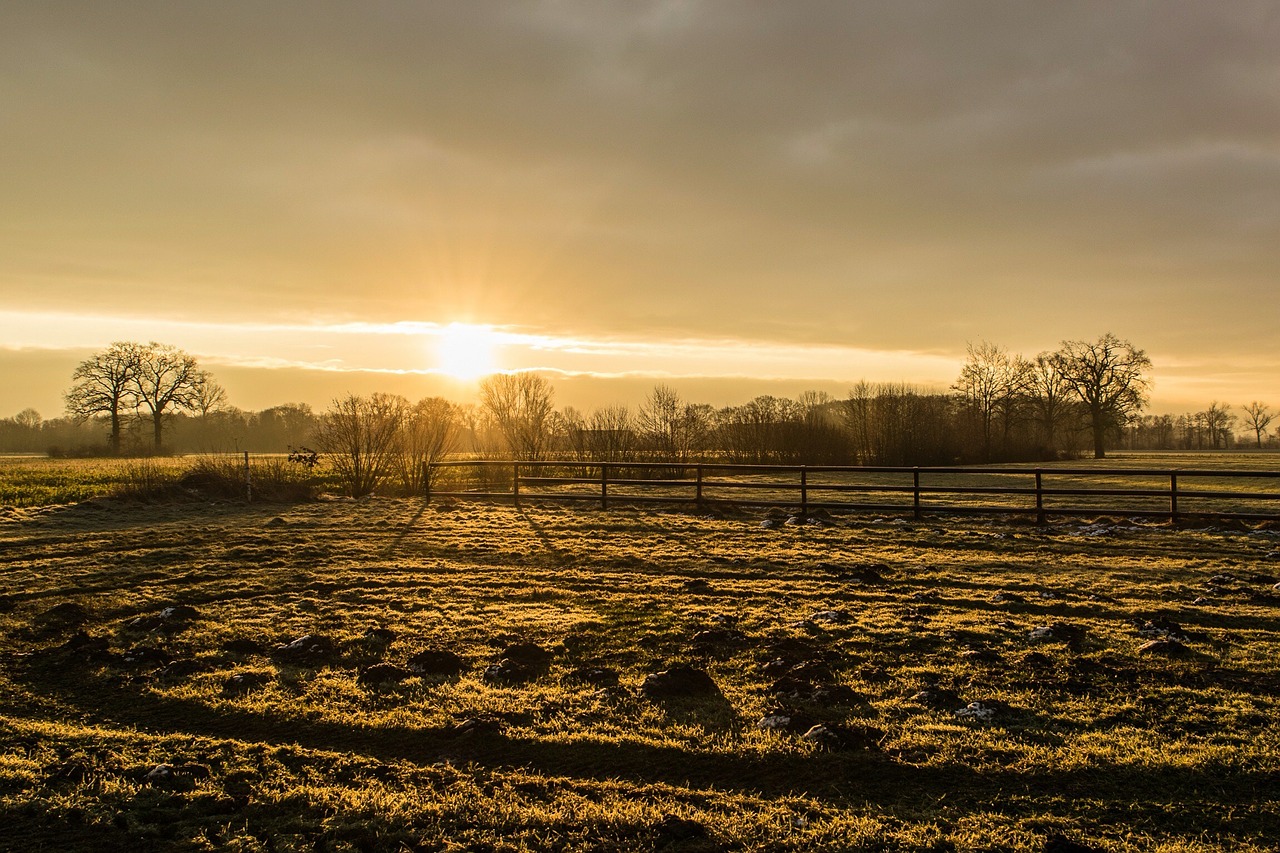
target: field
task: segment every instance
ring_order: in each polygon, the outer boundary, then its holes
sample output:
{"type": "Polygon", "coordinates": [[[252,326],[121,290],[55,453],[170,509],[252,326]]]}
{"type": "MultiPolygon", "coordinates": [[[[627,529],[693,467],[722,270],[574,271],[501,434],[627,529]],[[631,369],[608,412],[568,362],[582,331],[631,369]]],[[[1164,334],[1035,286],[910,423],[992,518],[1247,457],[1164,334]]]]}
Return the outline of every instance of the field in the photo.
{"type": "Polygon", "coordinates": [[[99,499],[66,506],[7,508],[0,517],[0,848],[18,850],[1057,850],[1273,850],[1280,819],[1280,591],[1280,533],[1273,525],[1183,528],[1105,518],[1047,525],[939,516],[922,522],[846,515],[765,526],[763,511],[716,514],[437,503],[378,497],[290,504],[99,499]]]}
{"type": "MultiPolygon", "coordinates": [[[[521,500],[606,505],[610,502],[793,507],[884,512],[924,516],[949,513],[1050,515],[1093,515],[1104,513],[1170,518],[1175,504],[1179,516],[1280,520],[1280,458],[1273,454],[1132,454],[1116,458],[1039,465],[1013,464],[943,468],[870,468],[688,464],[684,466],[547,462],[519,463],[521,500]]],[[[432,494],[448,497],[511,497],[516,463],[472,460],[439,465],[432,494]]]]}
{"type": "MultiPolygon", "coordinates": [[[[235,453],[183,457],[63,459],[38,456],[0,456],[0,506],[17,508],[58,505],[102,497],[164,497],[183,492],[181,484],[183,477],[194,472],[215,476],[235,495],[244,494],[243,461],[235,453]]],[[[307,480],[327,487],[322,471],[314,476],[299,466],[289,464],[283,455],[254,455],[251,460],[251,480],[275,491],[287,491],[307,480]]]]}

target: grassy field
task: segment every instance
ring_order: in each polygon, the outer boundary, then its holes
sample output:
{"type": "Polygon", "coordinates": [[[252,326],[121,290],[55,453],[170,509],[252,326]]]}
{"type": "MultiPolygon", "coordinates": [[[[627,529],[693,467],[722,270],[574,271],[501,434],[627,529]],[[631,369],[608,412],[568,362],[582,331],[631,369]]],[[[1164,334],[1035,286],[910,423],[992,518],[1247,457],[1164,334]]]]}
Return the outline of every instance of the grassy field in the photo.
{"type": "Polygon", "coordinates": [[[1280,592],[1280,536],[1275,529],[1184,529],[1101,520],[1047,526],[938,517],[921,524],[856,517],[763,527],[762,516],[494,507],[378,498],[293,504],[87,502],[72,506],[6,509],[0,519],[0,850],[1011,850],[1273,851],[1280,818],[1280,592]]]}
{"type": "MultiPolygon", "coordinates": [[[[1076,460],[1055,463],[970,466],[965,470],[919,468],[922,513],[991,509],[1010,512],[1033,512],[1036,507],[1036,469],[1042,472],[1043,506],[1049,511],[1134,514],[1167,514],[1170,510],[1170,472],[1178,471],[1179,512],[1185,514],[1246,513],[1280,518],[1280,477],[1202,476],[1202,472],[1246,471],[1280,473],[1280,454],[1266,453],[1126,453],[1099,460],[1076,460]],[[1118,490],[1144,492],[1130,495],[1107,494],[1118,490]]],[[[694,468],[613,467],[609,473],[608,494],[610,501],[693,501],[699,492],[707,503],[800,505],[801,474],[798,468],[717,467],[707,464],[699,484],[694,468]]],[[[837,510],[855,505],[886,512],[913,513],[913,470],[827,470],[819,467],[806,470],[807,504],[837,510]]],[[[602,489],[599,467],[543,463],[521,466],[521,494],[530,501],[547,495],[599,503],[602,489]]],[[[442,467],[435,488],[441,492],[511,493],[512,463],[475,463],[442,467]]]]}
{"type": "MultiPolygon", "coordinates": [[[[183,479],[193,473],[206,476],[199,485],[208,486],[208,475],[213,475],[225,486],[224,491],[243,492],[243,461],[237,454],[178,457],[65,459],[36,456],[0,456],[0,507],[33,507],[66,504],[102,497],[170,497],[185,492],[183,479]]],[[[251,480],[268,489],[291,488],[312,480],[322,488],[333,487],[324,480],[324,471],[313,473],[289,463],[281,455],[256,455],[251,458],[251,480]]]]}

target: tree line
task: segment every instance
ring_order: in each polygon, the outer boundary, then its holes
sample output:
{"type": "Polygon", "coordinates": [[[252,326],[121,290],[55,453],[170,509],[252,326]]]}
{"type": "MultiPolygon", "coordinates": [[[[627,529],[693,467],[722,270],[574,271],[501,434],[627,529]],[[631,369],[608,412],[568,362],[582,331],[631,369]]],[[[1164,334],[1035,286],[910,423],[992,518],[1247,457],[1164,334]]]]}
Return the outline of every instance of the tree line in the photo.
{"type": "Polygon", "coordinates": [[[434,396],[415,402],[390,394],[348,395],[318,414],[301,402],[248,413],[227,404],[225,391],[190,355],[165,344],[116,343],[77,366],[66,396],[67,417],[44,422],[32,409],[0,421],[0,446],[12,450],[94,450],[105,453],[230,451],[279,452],[303,446],[318,447],[361,486],[395,479],[410,492],[420,485],[421,462],[456,452],[478,457],[619,462],[658,459],[754,463],[920,465],[1046,460],[1084,455],[1104,456],[1108,446],[1138,449],[1220,449],[1233,446],[1238,425],[1248,429],[1258,447],[1276,444],[1280,437],[1267,433],[1274,417],[1266,404],[1250,403],[1241,418],[1216,401],[1202,412],[1180,416],[1142,414],[1150,384],[1151,360],[1131,344],[1107,333],[1095,341],[1067,341],[1057,350],[1028,358],[987,342],[971,344],[956,382],[946,391],[903,384],[858,382],[842,400],[821,392],[806,392],[793,399],[763,395],[738,405],[717,407],[684,399],[674,388],[660,383],[636,406],[611,403],[588,412],[555,405],[552,383],[535,373],[495,374],[482,381],[476,401],[460,405],[434,396]]]}

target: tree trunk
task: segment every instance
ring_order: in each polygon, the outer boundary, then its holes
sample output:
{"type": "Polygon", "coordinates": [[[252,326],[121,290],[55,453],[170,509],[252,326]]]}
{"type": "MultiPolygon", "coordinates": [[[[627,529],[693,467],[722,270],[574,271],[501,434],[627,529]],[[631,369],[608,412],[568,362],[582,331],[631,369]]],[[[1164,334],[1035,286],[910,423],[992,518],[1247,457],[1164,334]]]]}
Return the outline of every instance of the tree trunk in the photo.
{"type": "Polygon", "coordinates": [[[154,411],[153,417],[154,452],[159,454],[162,447],[162,411],[154,411]]]}
{"type": "Polygon", "coordinates": [[[1094,440],[1094,459],[1100,459],[1105,458],[1104,438],[1105,428],[1100,424],[1095,424],[1093,428],[1094,440]]]}
{"type": "Polygon", "coordinates": [[[113,456],[120,456],[121,448],[121,432],[120,417],[118,408],[112,408],[111,413],[111,430],[110,443],[113,456]]]}

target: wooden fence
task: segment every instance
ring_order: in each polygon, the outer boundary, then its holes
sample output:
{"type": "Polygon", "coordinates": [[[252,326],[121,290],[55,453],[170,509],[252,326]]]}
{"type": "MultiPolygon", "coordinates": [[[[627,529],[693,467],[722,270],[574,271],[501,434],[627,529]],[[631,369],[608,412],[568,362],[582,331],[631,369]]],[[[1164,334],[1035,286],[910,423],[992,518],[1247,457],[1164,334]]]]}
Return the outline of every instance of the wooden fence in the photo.
{"type": "Polygon", "coordinates": [[[927,514],[1029,514],[1042,523],[1050,516],[1116,515],[1178,519],[1201,517],[1280,521],[1280,471],[1105,468],[795,466],[662,462],[628,463],[469,460],[435,463],[425,473],[428,498],[509,500],[518,506],[524,501],[592,502],[607,510],[611,504],[680,504],[704,507],[723,505],[788,508],[803,517],[817,510],[911,514],[916,520],[927,514]]]}

